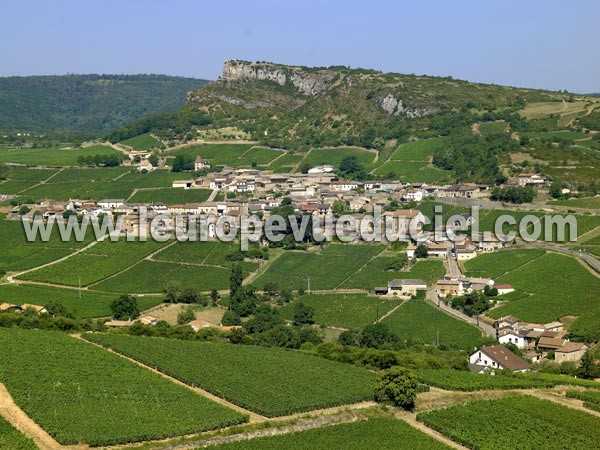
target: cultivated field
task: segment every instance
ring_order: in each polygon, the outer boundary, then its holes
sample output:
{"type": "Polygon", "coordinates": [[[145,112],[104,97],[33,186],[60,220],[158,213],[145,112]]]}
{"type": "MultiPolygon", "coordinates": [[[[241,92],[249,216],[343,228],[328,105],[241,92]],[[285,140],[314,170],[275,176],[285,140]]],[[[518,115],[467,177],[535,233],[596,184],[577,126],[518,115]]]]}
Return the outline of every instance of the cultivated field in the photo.
{"type": "Polygon", "coordinates": [[[428,162],[435,151],[443,146],[445,139],[443,138],[431,138],[402,144],[398,147],[391,156],[389,160],[414,161],[421,161],[428,162]]]}
{"type": "Polygon", "coordinates": [[[516,289],[532,295],[522,299],[512,301],[490,311],[488,315],[495,318],[510,314],[524,321],[535,322],[548,322],[567,315],[585,316],[589,311],[600,306],[600,284],[597,278],[576,260],[570,257],[554,253],[548,253],[530,262],[497,279],[498,282],[511,284],[516,289]]]}
{"type": "Polygon", "coordinates": [[[434,167],[425,161],[409,161],[389,160],[377,168],[373,173],[380,175],[390,176],[393,178],[398,178],[404,182],[415,182],[436,183],[449,180],[450,172],[439,169],[434,167]]]}
{"type": "Polygon", "coordinates": [[[151,239],[145,242],[128,242],[124,239],[119,239],[116,243],[108,240],[100,242],[80,253],[58,263],[21,275],[20,279],[75,286],[85,286],[103,279],[118,272],[139,261],[151,253],[161,248],[165,243],[157,242],[151,239]]]}
{"type": "Polygon", "coordinates": [[[335,289],[365,264],[373,257],[383,250],[383,245],[355,245],[327,244],[322,252],[286,251],[263,272],[252,284],[261,290],[266,283],[274,282],[282,288],[296,289],[307,286],[307,280],[310,276],[311,289],[335,289]]]}
{"type": "Polygon", "coordinates": [[[94,446],[116,444],[169,437],[203,431],[242,422],[246,417],[169,381],[118,356],[62,333],[14,329],[0,331],[0,359],[12,363],[0,365],[0,381],[4,383],[18,406],[61,444],[87,443],[94,446]]]}
{"type": "Polygon", "coordinates": [[[600,209],[600,196],[594,196],[596,197],[578,198],[555,200],[548,202],[551,204],[581,208],[600,209]]]}
{"type": "Polygon", "coordinates": [[[11,450],[37,450],[38,448],[33,441],[26,437],[17,430],[0,416],[0,448],[11,450]]]}
{"type": "Polygon", "coordinates": [[[337,147],[335,148],[316,148],[311,150],[305,157],[302,162],[302,164],[307,164],[311,166],[327,165],[331,165],[338,169],[343,159],[350,156],[355,156],[359,162],[366,166],[373,163],[375,157],[375,153],[363,149],[342,147],[337,147]]]}
{"type": "Polygon", "coordinates": [[[386,286],[388,282],[394,279],[422,279],[430,284],[442,277],[445,272],[442,261],[438,260],[425,260],[417,262],[406,270],[394,271],[385,269],[397,258],[389,256],[379,256],[371,261],[364,267],[349,278],[341,285],[341,288],[356,288],[373,290],[375,287],[386,286]]]}
{"type": "Polygon", "coordinates": [[[401,303],[397,300],[389,299],[383,299],[362,294],[324,294],[320,295],[304,295],[297,300],[280,308],[281,317],[292,321],[294,314],[294,309],[297,303],[301,302],[314,309],[314,317],[315,323],[320,325],[344,328],[359,328],[374,322],[379,312],[379,318],[401,303]]]}
{"type": "Polygon", "coordinates": [[[77,149],[55,148],[33,149],[29,148],[23,149],[4,149],[0,150],[0,163],[13,163],[29,165],[48,166],[70,166],[77,165],[77,159],[81,156],[85,157],[99,155],[123,155],[109,146],[97,145],[93,145],[88,147],[77,149]]]}
{"type": "Polygon", "coordinates": [[[146,150],[158,147],[161,143],[156,139],[149,134],[150,133],[145,133],[125,140],[120,142],[122,144],[127,145],[131,147],[135,150],[146,150]]]}
{"type": "Polygon", "coordinates": [[[206,201],[209,197],[212,191],[205,189],[187,189],[187,190],[176,188],[157,188],[155,189],[138,190],[128,201],[134,203],[164,203],[170,205],[188,203],[198,203],[206,201]]]}
{"type": "Polygon", "coordinates": [[[518,448],[536,450],[543,448],[596,448],[600,435],[597,418],[583,412],[561,406],[549,401],[541,400],[527,396],[514,395],[503,398],[491,400],[481,400],[433,411],[418,414],[417,419],[433,429],[470,448],[489,449],[502,449],[514,447],[518,441],[518,448]]]}
{"type": "Polygon", "coordinates": [[[200,387],[235,404],[269,417],[281,416],[301,411],[305,411],[365,400],[371,397],[375,375],[362,369],[286,349],[238,345],[206,343],[178,340],[102,334],[85,335],[87,339],[104,345],[153,367],[190,385],[200,387]]]}
{"type": "MultiPolygon", "coordinates": [[[[46,306],[51,302],[55,301],[65,306],[68,312],[78,319],[101,317],[108,317],[112,315],[110,304],[119,295],[92,290],[79,290],[27,284],[0,284],[0,303],[5,302],[19,305],[25,303],[46,306]]],[[[146,297],[137,297],[138,309],[143,310],[159,304],[163,301],[163,297],[146,297]]]]}
{"type": "Polygon", "coordinates": [[[481,333],[477,328],[452,317],[430,305],[424,300],[415,299],[408,301],[382,321],[400,338],[405,341],[414,343],[435,344],[439,337],[439,344],[448,347],[456,347],[471,350],[481,341],[481,333]]]}
{"type": "Polygon", "coordinates": [[[217,446],[218,450],[277,450],[282,449],[305,450],[313,450],[317,442],[320,449],[384,450],[397,450],[400,443],[410,443],[410,450],[441,450],[450,448],[435,439],[424,434],[401,420],[382,418],[374,418],[367,421],[363,421],[333,425],[301,432],[295,432],[279,436],[259,438],[217,446]]]}
{"type": "Polygon", "coordinates": [[[206,144],[177,150],[171,155],[182,155],[193,158],[199,156],[210,161],[212,165],[227,165],[233,167],[249,167],[254,164],[259,165],[267,165],[282,153],[279,151],[262,147],[257,147],[251,144],[206,144]]]}
{"type": "Polygon", "coordinates": [[[504,250],[492,253],[482,254],[473,259],[464,262],[463,265],[466,270],[465,275],[475,277],[488,277],[494,279],[506,273],[516,269],[546,254],[545,250],[537,249],[520,249],[518,250],[504,250]]]}

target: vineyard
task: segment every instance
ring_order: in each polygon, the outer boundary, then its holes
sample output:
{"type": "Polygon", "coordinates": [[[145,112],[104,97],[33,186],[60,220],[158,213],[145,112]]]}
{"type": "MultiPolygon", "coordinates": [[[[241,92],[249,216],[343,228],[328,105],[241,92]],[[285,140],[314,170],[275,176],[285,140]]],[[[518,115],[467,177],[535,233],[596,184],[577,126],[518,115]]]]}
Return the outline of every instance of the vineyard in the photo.
{"type": "Polygon", "coordinates": [[[379,318],[401,303],[400,301],[393,299],[389,299],[382,300],[376,297],[368,296],[364,294],[325,294],[321,295],[306,295],[301,297],[296,301],[290,303],[284,306],[279,309],[281,315],[284,319],[293,320],[295,308],[299,301],[314,309],[314,322],[320,325],[347,328],[359,328],[374,322],[378,312],[379,318]]]}
{"type": "Polygon", "coordinates": [[[29,439],[22,434],[0,416],[0,448],[11,450],[37,450],[37,446],[29,439]]]}
{"type": "Polygon", "coordinates": [[[554,449],[589,449],[596,448],[600,439],[600,429],[597,418],[580,411],[564,407],[552,402],[521,395],[511,395],[500,399],[475,401],[464,404],[418,414],[416,419],[464,446],[485,450],[498,450],[510,448],[518,448],[523,450],[554,449]]]}
{"type": "Polygon", "coordinates": [[[295,412],[307,411],[371,399],[375,375],[359,368],[284,349],[225,344],[201,343],[188,341],[101,334],[90,334],[85,339],[101,344],[159,370],[189,385],[200,387],[235,404],[269,417],[288,415],[295,412]]]}
{"type": "Polygon", "coordinates": [[[277,450],[282,449],[305,450],[312,450],[316,448],[325,449],[382,450],[397,450],[403,445],[410,445],[410,450],[441,450],[450,448],[445,445],[426,435],[400,420],[384,418],[374,418],[367,421],[363,421],[339,424],[301,432],[295,432],[283,435],[252,439],[218,446],[219,450],[277,450]]]}
{"type": "Polygon", "coordinates": [[[567,391],[566,395],[570,398],[575,398],[583,401],[585,407],[593,410],[600,411],[600,392],[596,391],[567,391]]]}
{"type": "Polygon", "coordinates": [[[473,326],[457,319],[441,311],[424,300],[414,299],[404,304],[387,317],[383,321],[400,339],[409,342],[430,344],[439,342],[440,345],[470,350],[481,342],[481,332],[473,326]]]}
{"type": "Polygon", "coordinates": [[[35,421],[61,444],[84,443],[95,446],[157,439],[214,429],[246,421],[246,417],[213,402],[181,386],[175,384],[120,357],[61,333],[14,329],[0,331],[0,360],[12,363],[0,365],[0,382],[4,383],[17,404],[35,421]]]}
{"type": "Polygon", "coordinates": [[[449,370],[420,370],[416,372],[420,381],[428,385],[448,390],[471,391],[501,389],[518,389],[541,388],[548,388],[560,385],[567,385],[587,387],[600,389],[600,383],[594,381],[581,379],[559,375],[540,373],[530,373],[503,375],[502,374],[490,375],[479,374],[465,371],[449,370]]]}
{"type": "Polygon", "coordinates": [[[421,279],[431,284],[444,275],[444,269],[442,261],[436,260],[431,260],[419,261],[407,270],[397,271],[391,270],[387,270],[388,266],[398,258],[387,256],[379,256],[371,261],[348,279],[341,285],[341,288],[354,288],[367,289],[371,290],[378,286],[386,286],[389,281],[399,278],[404,278],[421,279]]]}

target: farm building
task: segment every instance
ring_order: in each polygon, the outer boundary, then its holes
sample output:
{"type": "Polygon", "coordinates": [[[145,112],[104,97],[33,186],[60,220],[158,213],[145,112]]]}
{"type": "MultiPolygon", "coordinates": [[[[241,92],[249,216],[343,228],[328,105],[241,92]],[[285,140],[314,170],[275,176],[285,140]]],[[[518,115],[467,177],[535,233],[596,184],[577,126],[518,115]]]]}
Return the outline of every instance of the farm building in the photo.
{"type": "Polygon", "coordinates": [[[418,279],[395,279],[388,282],[388,286],[387,291],[388,295],[416,295],[418,291],[423,291],[427,289],[427,285],[425,281],[418,279]]]}

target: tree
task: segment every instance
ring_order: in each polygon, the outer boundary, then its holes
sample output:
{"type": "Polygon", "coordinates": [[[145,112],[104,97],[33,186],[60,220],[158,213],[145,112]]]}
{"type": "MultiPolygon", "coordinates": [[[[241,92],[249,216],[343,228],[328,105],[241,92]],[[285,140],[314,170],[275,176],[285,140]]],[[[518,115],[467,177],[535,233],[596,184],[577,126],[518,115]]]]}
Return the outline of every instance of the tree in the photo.
{"type": "Polygon", "coordinates": [[[360,345],[365,347],[374,348],[380,348],[392,346],[396,344],[398,340],[397,336],[383,323],[378,322],[378,323],[368,325],[363,328],[360,338],[360,345]]]}
{"type": "Polygon", "coordinates": [[[395,258],[390,262],[386,268],[386,270],[391,270],[398,271],[404,268],[408,263],[408,258],[406,254],[402,253],[395,258]]]}
{"type": "Polygon", "coordinates": [[[591,379],[598,377],[600,374],[600,370],[596,364],[592,353],[588,350],[586,351],[581,360],[579,368],[578,373],[582,378],[591,379]]]}
{"type": "Polygon", "coordinates": [[[427,258],[428,256],[428,249],[427,245],[423,244],[419,244],[415,250],[415,254],[414,252],[416,258],[427,258]]]}
{"type": "Polygon", "coordinates": [[[250,334],[263,332],[283,324],[283,320],[279,315],[279,311],[271,306],[264,304],[257,307],[252,318],[244,322],[243,326],[245,331],[250,334]]]}
{"type": "Polygon", "coordinates": [[[166,299],[168,303],[177,303],[181,292],[179,283],[175,281],[170,281],[165,289],[166,299]]]}
{"type": "Polygon", "coordinates": [[[335,217],[338,218],[343,215],[346,211],[346,203],[342,200],[335,200],[332,205],[332,211],[335,217]]]}
{"type": "Polygon", "coordinates": [[[266,283],[263,289],[264,293],[269,296],[273,297],[278,295],[279,291],[278,285],[274,282],[270,282],[266,283]]]}
{"type": "Polygon", "coordinates": [[[239,315],[231,311],[225,311],[223,315],[221,320],[221,324],[224,326],[238,326],[242,323],[239,315]]]}
{"type": "Polygon", "coordinates": [[[149,156],[148,160],[152,165],[156,167],[159,163],[159,157],[155,154],[157,153],[153,153],[149,156]]]}
{"type": "Polygon", "coordinates": [[[279,304],[284,305],[292,301],[293,300],[293,296],[291,290],[287,289],[282,289],[280,292],[279,296],[278,301],[279,304]]]}
{"type": "Polygon", "coordinates": [[[59,316],[64,317],[73,318],[73,315],[69,313],[67,309],[63,303],[57,300],[51,300],[45,307],[49,314],[55,316],[59,316]]]}
{"type": "Polygon", "coordinates": [[[487,285],[484,288],[484,294],[490,297],[494,297],[498,295],[498,289],[493,286],[487,285]]]}
{"type": "Polygon", "coordinates": [[[219,299],[219,295],[217,290],[215,289],[213,289],[210,294],[211,300],[213,304],[216,304],[219,299]]]}
{"type": "Polygon", "coordinates": [[[381,374],[375,386],[374,397],[376,401],[381,401],[387,399],[391,401],[394,405],[406,409],[413,409],[417,393],[418,382],[416,377],[413,372],[408,369],[401,367],[392,367],[381,374]]]}
{"type": "Polygon", "coordinates": [[[190,306],[183,308],[178,314],[177,317],[177,322],[180,326],[181,325],[188,323],[194,320],[195,318],[195,314],[194,309],[190,306]]]}
{"type": "Polygon", "coordinates": [[[358,179],[362,179],[366,176],[366,172],[363,166],[359,161],[357,157],[353,155],[344,158],[340,163],[339,167],[340,171],[349,176],[358,179]]]}
{"type": "Polygon", "coordinates": [[[187,288],[180,294],[178,298],[178,302],[191,304],[192,303],[199,303],[200,301],[200,297],[198,293],[195,289],[191,288],[187,288]]]}
{"type": "Polygon", "coordinates": [[[243,273],[242,268],[240,264],[237,264],[232,267],[230,278],[230,296],[234,297],[242,285],[243,279],[243,273]]]}
{"type": "Polygon", "coordinates": [[[26,205],[21,205],[21,207],[19,209],[19,215],[23,215],[27,214],[30,210],[30,208],[26,205]]]}
{"type": "Polygon", "coordinates": [[[294,325],[305,325],[314,323],[314,309],[310,306],[307,305],[300,301],[295,304],[294,309],[293,321],[294,325]]]}
{"type": "Polygon", "coordinates": [[[113,313],[113,317],[118,320],[131,320],[135,319],[139,316],[139,312],[136,298],[128,294],[124,294],[114,300],[111,304],[111,309],[113,313]]]}

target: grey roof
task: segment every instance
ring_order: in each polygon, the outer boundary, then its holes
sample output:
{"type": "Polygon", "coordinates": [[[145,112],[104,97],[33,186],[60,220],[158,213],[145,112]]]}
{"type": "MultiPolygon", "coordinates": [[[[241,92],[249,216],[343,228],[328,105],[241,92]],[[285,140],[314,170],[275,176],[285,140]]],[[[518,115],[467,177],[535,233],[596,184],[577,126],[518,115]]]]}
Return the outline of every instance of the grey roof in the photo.
{"type": "Polygon", "coordinates": [[[426,287],[427,283],[426,282],[420,279],[395,279],[388,282],[388,287],[392,287],[413,286],[418,286],[425,285],[426,287]]]}

